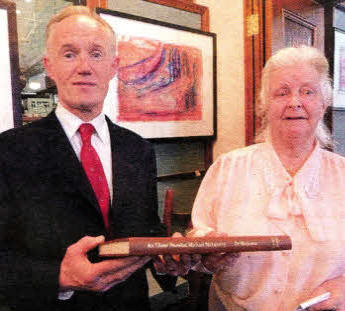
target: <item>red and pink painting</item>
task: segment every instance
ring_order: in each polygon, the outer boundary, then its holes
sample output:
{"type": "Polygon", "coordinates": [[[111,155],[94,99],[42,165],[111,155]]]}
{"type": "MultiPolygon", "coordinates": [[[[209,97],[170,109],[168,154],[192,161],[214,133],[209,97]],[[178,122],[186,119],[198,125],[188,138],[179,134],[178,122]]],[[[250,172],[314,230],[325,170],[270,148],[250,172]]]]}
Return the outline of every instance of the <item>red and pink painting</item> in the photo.
{"type": "Polygon", "coordinates": [[[102,9],[97,9],[101,17],[105,19],[113,29],[116,35],[116,52],[119,59],[119,66],[117,74],[110,83],[108,93],[103,108],[104,113],[114,122],[119,125],[135,132],[145,138],[168,138],[206,136],[215,136],[216,92],[216,34],[202,31],[195,29],[119,12],[102,9]]]}
{"type": "Polygon", "coordinates": [[[185,45],[173,44],[158,40],[136,37],[121,38],[118,44],[118,55],[120,60],[118,74],[118,112],[117,121],[127,121],[131,122],[142,121],[194,121],[202,119],[202,103],[201,84],[203,72],[202,63],[202,52],[198,48],[185,45]]]}

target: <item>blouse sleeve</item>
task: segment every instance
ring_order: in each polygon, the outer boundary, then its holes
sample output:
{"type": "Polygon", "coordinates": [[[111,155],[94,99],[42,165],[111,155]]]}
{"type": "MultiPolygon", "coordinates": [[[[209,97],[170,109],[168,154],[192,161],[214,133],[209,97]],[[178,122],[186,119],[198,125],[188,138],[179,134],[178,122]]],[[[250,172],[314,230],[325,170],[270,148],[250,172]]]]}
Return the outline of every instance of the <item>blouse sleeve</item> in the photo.
{"type": "Polygon", "coordinates": [[[222,179],[222,159],[220,158],[209,168],[203,180],[199,189],[193,206],[192,215],[192,219],[193,229],[189,233],[190,236],[203,236],[211,232],[216,230],[216,212],[218,204],[218,201],[221,189],[222,179]]]}

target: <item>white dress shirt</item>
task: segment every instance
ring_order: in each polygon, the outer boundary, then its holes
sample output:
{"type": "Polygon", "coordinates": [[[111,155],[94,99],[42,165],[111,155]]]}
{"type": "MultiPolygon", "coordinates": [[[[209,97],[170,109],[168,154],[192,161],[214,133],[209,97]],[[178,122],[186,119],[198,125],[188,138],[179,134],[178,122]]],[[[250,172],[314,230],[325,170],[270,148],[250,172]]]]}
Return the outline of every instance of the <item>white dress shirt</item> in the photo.
{"type": "Polygon", "coordinates": [[[210,295],[210,311],[230,310],[265,311],[277,310],[282,311],[294,311],[301,302],[309,298],[314,289],[326,281],[344,275],[345,268],[345,158],[322,149],[317,145],[301,169],[292,177],[287,173],[273,147],[268,143],[263,143],[230,152],[218,158],[208,171],[197,194],[192,213],[193,228],[192,235],[202,236],[211,231],[223,232],[233,236],[258,235],[290,235],[292,242],[292,251],[243,252],[232,267],[228,267],[215,274],[212,281],[210,295]]]}
{"type": "MultiPolygon", "coordinates": [[[[101,161],[108,184],[111,202],[113,197],[112,168],[111,144],[109,131],[107,123],[105,119],[105,115],[102,113],[92,120],[88,122],[85,122],[66,109],[62,105],[58,105],[55,112],[57,117],[63,128],[80,162],[80,154],[82,146],[82,141],[78,130],[81,124],[85,123],[89,123],[93,125],[95,129],[95,131],[91,138],[91,144],[95,149],[101,161]]],[[[58,292],[58,299],[63,300],[70,299],[73,295],[74,291],[58,292]]]]}
{"type": "Polygon", "coordinates": [[[81,124],[86,123],[93,124],[95,131],[91,138],[91,144],[95,149],[99,157],[102,164],[107,181],[111,200],[113,195],[112,170],[112,162],[111,147],[110,136],[108,127],[107,123],[105,119],[105,115],[102,113],[92,120],[88,122],[85,122],[66,109],[62,105],[58,105],[55,112],[57,117],[61,124],[77,156],[80,161],[80,155],[82,144],[80,134],[78,130],[81,124]]]}

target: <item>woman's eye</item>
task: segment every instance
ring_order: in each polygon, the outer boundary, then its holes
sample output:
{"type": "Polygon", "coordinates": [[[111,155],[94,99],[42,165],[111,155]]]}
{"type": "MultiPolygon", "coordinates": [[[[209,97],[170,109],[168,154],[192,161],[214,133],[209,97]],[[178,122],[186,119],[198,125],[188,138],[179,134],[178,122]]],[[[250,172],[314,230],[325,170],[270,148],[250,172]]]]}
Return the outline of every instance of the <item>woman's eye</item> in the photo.
{"type": "Polygon", "coordinates": [[[100,58],[102,55],[102,53],[98,51],[95,51],[91,53],[92,57],[95,58],[100,58]]]}
{"type": "Polygon", "coordinates": [[[303,91],[302,89],[302,94],[307,95],[315,94],[313,93],[315,92],[311,89],[304,89],[303,91]]]}

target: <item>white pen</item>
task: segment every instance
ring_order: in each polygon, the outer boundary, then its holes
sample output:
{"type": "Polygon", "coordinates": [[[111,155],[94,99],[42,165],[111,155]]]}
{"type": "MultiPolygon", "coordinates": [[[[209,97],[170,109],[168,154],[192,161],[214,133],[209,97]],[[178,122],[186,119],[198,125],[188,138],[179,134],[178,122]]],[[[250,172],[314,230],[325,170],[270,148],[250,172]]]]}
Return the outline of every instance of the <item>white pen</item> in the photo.
{"type": "Polygon", "coordinates": [[[307,300],[300,304],[296,310],[296,311],[305,310],[311,306],[315,304],[319,303],[326,300],[330,297],[330,293],[328,292],[327,292],[323,294],[312,298],[308,300],[307,300]]]}

